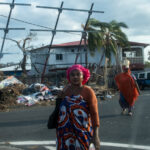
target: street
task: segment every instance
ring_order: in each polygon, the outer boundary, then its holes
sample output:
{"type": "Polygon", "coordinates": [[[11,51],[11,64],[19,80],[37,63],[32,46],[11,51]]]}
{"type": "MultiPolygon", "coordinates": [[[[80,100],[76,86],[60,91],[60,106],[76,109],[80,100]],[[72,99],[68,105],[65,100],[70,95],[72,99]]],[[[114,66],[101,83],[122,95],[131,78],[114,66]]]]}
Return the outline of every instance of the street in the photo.
{"type": "MultiPolygon", "coordinates": [[[[99,100],[99,109],[100,119],[101,123],[100,128],[101,150],[138,150],[136,149],[145,150],[150,150],[150,129],[149,131],[150,123],[150,108],[149,110],[150,102],[150,93],[148,88],[141,92],[141,94],[138,99],[135,105],[133,116],[121,115],[121,110],[118,101],[118,93],[111,98],[107,98],[107,100],[99,100]]],[[[54,106],[38,106],[36,107],[30,107],[23,109],[16,109],[9,112],[0,112],[0,150],[29,150],[33,149],[42,150],[56,150],[55,141],[56,137],[55,130],[48,130],[46,125],[48,117],[54,108],[54,106]]]]}

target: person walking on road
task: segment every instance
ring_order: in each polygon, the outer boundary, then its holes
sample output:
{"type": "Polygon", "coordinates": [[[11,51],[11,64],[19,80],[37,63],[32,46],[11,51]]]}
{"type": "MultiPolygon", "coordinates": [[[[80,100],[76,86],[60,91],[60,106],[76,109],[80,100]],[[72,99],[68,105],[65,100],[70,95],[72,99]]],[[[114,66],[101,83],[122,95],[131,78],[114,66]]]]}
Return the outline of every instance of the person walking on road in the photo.
{"type": "Polygon", "coordinates": [[[60,105],[59,110],[58,126],[56,129],[57,139],[56,143],[57,147],[57,150],[89,150],[89,147],[92,142],[95,146],[95,150],[100,150],[100,145],[99,130],[100,122],[98,110],[98,104],[96,96],[93,89],[90,87],[85,85],[85,84],[88,80],[90,78],[90,74],[89,70],[85,68],[81,65],[77,64],[72,66],[68,68],[67,73],[67,80],[69,81],[68,85],[64,88],[62,93],[61,94],[62,101],[60,105]]]}
{"type": "Polygon", "coordinates": [[[129,60],[125,60],[124,63],[123,73],[120,73],[115,76],[115,80],[118,88],[120,92],[120,94],[119,103],[122,109],[122,114],[126,114],[126,110],[128,109],[128,115],[132,116],[133,114],[133,107],[140,93],[139,88],[136,82],[135,76],[133,76],[131,72],[129,67],[130,63],[129,60]]]}

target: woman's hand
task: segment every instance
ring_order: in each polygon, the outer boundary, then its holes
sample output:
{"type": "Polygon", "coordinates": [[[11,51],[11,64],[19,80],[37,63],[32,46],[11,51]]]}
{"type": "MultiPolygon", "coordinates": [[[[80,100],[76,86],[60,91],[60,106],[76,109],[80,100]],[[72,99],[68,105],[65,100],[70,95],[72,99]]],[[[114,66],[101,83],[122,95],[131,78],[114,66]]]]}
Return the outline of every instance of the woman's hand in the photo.
{"type": "Polygon", "coordinates": [[[95,150],[100,150],[100,141],[99,137],[93,137],[91,141],[91,143],[93,143],[95,147],[95,150]]]}
{"type": "Polygon", "coordinates": [[[57,95],[58,98],[63,98],[64,92],[63,91],[59,91],[57,95]]]}
{"type": "Polygon", "coordinates": [[[91,143],[93,143],[95,147],[95,150],[100,150],[100,144],[99,131],[99,127],[95,127],[94,129],[93,136],[90,142],[91,143]]]}
{"type": "Polygon", "coordinates": [[[69,84],[65,86],[62,91],[59,91],[59,93],[57,95],[58,98],[62,98],[63,99],[65,95],[65,92],[70,88],[70,84],[69,84]]]}

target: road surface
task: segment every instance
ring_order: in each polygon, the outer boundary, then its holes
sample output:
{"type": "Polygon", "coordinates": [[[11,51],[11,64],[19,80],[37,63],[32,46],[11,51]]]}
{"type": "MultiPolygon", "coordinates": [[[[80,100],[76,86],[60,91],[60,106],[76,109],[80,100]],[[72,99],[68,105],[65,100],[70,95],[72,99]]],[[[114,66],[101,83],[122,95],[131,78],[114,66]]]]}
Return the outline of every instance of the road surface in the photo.
{"type": "MultiPolygon", "coordinates": [[[[134,112],[133,116],[126,115],[122,116],[120,107],[118,103],[118,94],[116,94],[111,98],[107,98],[107,100],[99,100],[99,110],[101,126],[100,127],[101,150],[150,150],[150,129],[149,131],[150,123],[150,89],[143,90],[137,101],[135,105],[134,112]]],[[[47,120],[49,115],[55,107],[53,106],[37,106],[35,107],[29,107],[25,109],[16,109],[10,112],[0,112],[0,150],[30,150],[34,149],[35,150],[56,150],[55,139],[56,139],[55,130],[48,130],[46,126],[47,120]]]]}

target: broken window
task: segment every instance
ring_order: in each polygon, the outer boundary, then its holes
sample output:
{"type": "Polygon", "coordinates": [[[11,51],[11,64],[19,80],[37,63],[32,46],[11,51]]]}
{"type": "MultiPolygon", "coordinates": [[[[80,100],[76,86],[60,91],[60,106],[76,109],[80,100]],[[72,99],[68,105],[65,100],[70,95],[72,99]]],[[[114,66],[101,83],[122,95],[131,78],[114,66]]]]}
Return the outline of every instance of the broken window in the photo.
{"type": "Polygon", "coordinates": [[[63,60],[63,55],[61,54],[56,54],[56,60],[63,60]]]}

